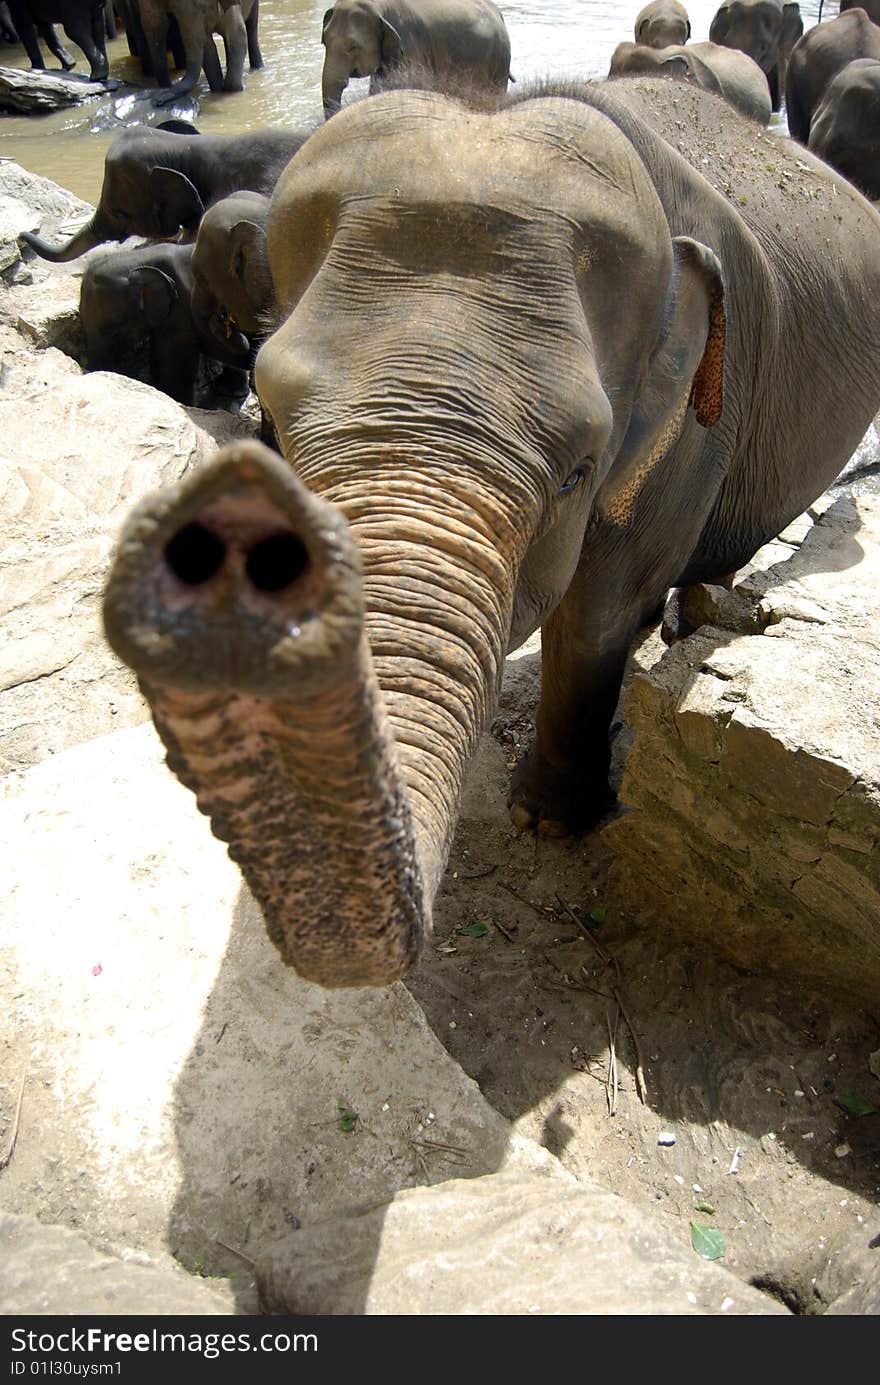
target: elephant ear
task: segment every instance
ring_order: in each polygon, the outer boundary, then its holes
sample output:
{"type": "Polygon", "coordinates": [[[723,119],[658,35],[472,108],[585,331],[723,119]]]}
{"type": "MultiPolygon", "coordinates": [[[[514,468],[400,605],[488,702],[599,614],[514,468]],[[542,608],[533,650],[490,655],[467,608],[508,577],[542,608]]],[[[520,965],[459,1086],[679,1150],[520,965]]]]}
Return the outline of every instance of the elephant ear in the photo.
{"type": "Polygon", "coordinates": [[[382,70],[386,71],[402,62],[403,58],[403,47],[401,38],[399,33],[390,23],[380,16],[379,20],[380,28],[380,57],[382,70]]]}
{"type": "Polygon", "coordinates": [[[640,394],[635,402],[626,433],[603,489],[602,508],[612,517],[625,523],[630,503],[648,474],[677,440],[688,406],[693,406],[698,424],[707,428],[715,424],[721,416],[725,328],[721,266],[713,251],[688,237],[678,237],[673,241],[674,263],[664,327],[649,363],[640,394]]]}
{"type": "Polygon", "coordinates": [[[247,220],[241,220],[232,227],[229,235],[230,255],[229,268],[231,276],[241,284],[250,303],[257,309],[261,307],[265,298],[268,285],[268,274],[266,262],[266,239],[264,227],[247,220]]]}
{"type": "Polygon", "coordinates": [[[140,307],[145,319],[152,328],[158,327],[168,319],[174,306],[179,300],[180,296],[176,282],[163,271],[154,266],[142,266],[133,270],[130,275],[130,282],[138,291],[140,307]]]}
{"type": "Polygon", "coordinates": [[[183,174],[173,169],[157,165],[149,172],[149,190],[154,199],[158,213],[161,235],[170,237],[176,235],[181,226],[190,231],[196,228],[205,210],[201,197],[192,182],[183,174]]]}
{"type": "Polygon", "coordinates": [[[659,65],[660,72],[664,76],[682,80],[695,80],[695,75],[686,57],[681,54],[677,54],[672,57],[663,60],[659,65]]]}
{"type": "Polygon", "coordinates": [[[334,12],[334,8],[332,6],[325,11],[322,22],[322,29],[321,42],[326,45],[325,32],[334,12]]]}

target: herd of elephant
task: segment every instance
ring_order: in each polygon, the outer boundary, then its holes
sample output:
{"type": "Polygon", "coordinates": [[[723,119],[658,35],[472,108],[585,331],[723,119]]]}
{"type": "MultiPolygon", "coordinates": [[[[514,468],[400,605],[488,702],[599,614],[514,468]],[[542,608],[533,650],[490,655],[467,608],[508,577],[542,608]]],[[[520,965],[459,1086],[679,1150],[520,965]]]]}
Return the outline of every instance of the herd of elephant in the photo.
{"type": "MultiPolygon", "coordinates": [[[[534,743],[515,770],[508,804],[515,826],[555,835],[590,828],[611,808],[610,733],[629,649],[640,629],[663,618],[668,640],[690,633],[680,590],[695,582],[724,583],[836,479],[880,407],[880,214],[860,191],[802,144],[766,133],[714,87],[641,75],[506,90],[508,50],[479,90],[427,79],[385,69],[371,94],[305,129],[204,136],[182,121],[125,130],[110,146],[95,216],[62,247],[25,235],[35,251],[58,261],[133,235],[153,243],[87,265],[81,307],[91,355],[113,341],[111,322],[145,321],[158,383],[174,391],[193,374],[177,362],[177,341],[253,374],[268,440],[234,443],[182,482],[142,501],[124,527],[104,596],[105,632],[118,655],[135,670],[174,769],[242,868],[284,961],[323,986],[384,985],[403,975],[420,953],[451,844],[465,768],[492,716],[506,654],[541,628],[543,669],[534,743]]],[[[859,8],[798,37],[782,0],[750,0],[776,21],[756,55],[771,105],[824,35],[870,20],[859,8]]],[[[826,94],[816,81],[799,87],[800,138],[817,122],[826,94]]],[[[488,13],[487,0],[421,0],[426,13],[488,13]]],[[[729,42],[748,0],[728,0],[714,33],[729,42]]],[[[370,0],[339,0],[324,20],[328,36],[338,13],[371,11],[370,0]]],[[[719,680],[718,726],[735,712],[719,680]]],[[[381,71],[358,57],[355,76],[381,71]]]]}

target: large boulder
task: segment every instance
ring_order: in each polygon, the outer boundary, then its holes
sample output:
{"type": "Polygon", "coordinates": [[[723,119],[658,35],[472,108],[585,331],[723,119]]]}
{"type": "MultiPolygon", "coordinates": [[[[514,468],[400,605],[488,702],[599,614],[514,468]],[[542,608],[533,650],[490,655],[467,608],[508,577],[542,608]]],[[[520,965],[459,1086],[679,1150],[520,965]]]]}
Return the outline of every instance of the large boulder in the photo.
{"type": "Polygon", "coordinates": [[[681,1246],[656,1219],[644,1216],[624,1200],[589,1184],[544,1179],[509,1170],[473,1181],[456,1180],[400,1193],[387,1205],[304,1228],[272,1248],[257,1261],[257,1280],[264,1306],[273,1313],[400,1315],[788,1315],[783,1305],[681,1246]]]}
{"type": "Polygon", "coordinates": [[[709,622],[634,680],[624,710],[634,734],[619,793],[626,810],[603,834],[616,853],[608,881],[608,905],[641,924],[700,940],[746,968],[771,968],[820,992],[829,987],[880,1010],[880,727],[876,717],[880,685],[880,497],[866,493],[857,500],[841,499],[817,516],[790,557],[765,571],[754,572],[730,592],[705,588],[690,603],[709,622]]]}

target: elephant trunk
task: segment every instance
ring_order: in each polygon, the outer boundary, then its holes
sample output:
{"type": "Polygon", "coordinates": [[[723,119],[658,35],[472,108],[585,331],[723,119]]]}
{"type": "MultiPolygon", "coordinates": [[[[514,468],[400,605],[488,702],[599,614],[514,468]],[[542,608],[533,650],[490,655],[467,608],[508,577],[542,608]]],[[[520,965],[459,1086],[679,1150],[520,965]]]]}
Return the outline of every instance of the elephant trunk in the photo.
{"type": "Polygon", "coordinates": [[[21,233],[20,238],[42,258],[55,263],[67,262],[79,257],[97,245],[109,240],[118,239],[117,235],[105,224],[97,212],[89,222],[76,232],[65,245],[54,247],[30,232],[21,233]]]}
{"type": "Polygon", "coordinates": [[[322,75],[322,100],[325,119],[329,118],[340,109],[343,93],[348,84],[348,75],[344,70],[336,71],[328,71],[326,61],[322,75]]]}
{"type": "Polygon", "coordinates": [[[303,976],[327,986],[385,985],[404,974],[418,953],[426,925],[426,908],[416,840],[397,756],[364,631],[363,588],[359,550],[341,512],[306,489],[283,460],[256,442],[229,445],[193,477],[148,499],[133,513],[123,531],[105,594],[105,630],[115,652],[137,672],[173,770],[192,788],[216,835],[228,843],[263,911],[269,934],[283,956],[303,976]]]}

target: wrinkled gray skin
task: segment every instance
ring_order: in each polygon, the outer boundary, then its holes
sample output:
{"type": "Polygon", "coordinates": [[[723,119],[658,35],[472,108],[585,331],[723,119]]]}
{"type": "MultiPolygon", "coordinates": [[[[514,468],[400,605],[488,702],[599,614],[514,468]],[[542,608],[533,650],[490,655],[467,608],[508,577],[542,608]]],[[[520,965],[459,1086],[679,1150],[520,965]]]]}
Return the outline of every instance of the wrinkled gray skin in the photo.
{"type": "Polygon", "coordinates": [[[864,58],[851,61],[840,71],[827,88],[813,115],[808,145],[813,152],[834,167],[868,197],[874,200],[880,199],[880,58],[864,58]]]}
{"type": "Polygon", "coordinates": [[[322,98],[326,118],[338,110],[349,79],[370,76],[372,92],[379,81],[402,66],[423,69],[428,73],[460,75],[464,79],[504,92],[509,78],[510,43],[501,11],[489,0],[338,0],[323,17],[322,38],[325,54],[322,72],[322,98]]]}
{"type": "Polygon", "coordinates": [[[92,219],[62,246],[55,247],[27,232],[20,238],[42,257],[55,262],[72,260],[100,243],[136,235],[152,239],[171,239],[181,230],[193,237],[207,205],[239,189],[270,192],[290,158],[308,138],[309,130],[260,130],[237,135],[201,135],[193,128],[191,133],[151,127],[132,127],[122,131],[108,148],[100,200],[92,219]]]}
{"type": "Polygon", "coordinates": [[[270,203],[268,196],[244,191],[234,193],[212,205],[201,220],[193,250],[193,312],[202,329],[220,342],[241,339],[247,351],[255,350],[268,331],[273,292],[266,256],[266,220],[270,203]]]}
{"type": "Polygon", "coordinates": [[[809,30],[794,47],[789,64],[785,87],[786,109],[789,132],[793,138],[806,145],[809,139],[813,115],[833,79],[850,62],[857,58],[880,57],[880,27],[872,22],[863,9],[856,8],[809,30]]]}
{"type": "Polygon", "coordinates": [[[773,111],[780,111],[788,61],[793,47],[803,33],[803,23],[798,3],[785,3],[781,0],[728,0],[719,7],[710,25],[709,41],[731,48],[737,48],[748,54],[761,68],[767,78],[773,111]]]}
{"type": "Polygon", "coordinates": [[[284,960],[324,986],[383,985],[403,975],[419,953],[454,832],[463,773],[493,712],[506,653],[542,627],[543,669],[536,742],[516,772],[510,800],[515,823],[552,834],[585,827],[608,808],[609,728],[630,643],[675,585],[717,580],[738,568],[830,484],[880,408],[880,218],[867,201],[806,151],[782,139],[771,170],[753,127],[720,99],[684,84],[633,79],[521,100],[491,114],[422,90],[385,93],[342,109],[293,158],[274,195],[267,225],[268,258],[278,302],[277,327],[257,356],[256,383],[289,464],[253,443],[232,446],[181,486],[148,497],[125,525],[104,598],[105,629],[116,652],[135,669],[173,766],[240,864],[284,960]]]}
{"type": "Polygon", "coordinates": [[[90,261],[83,273],[80,298],[80,319],[86,345],[87,369],[112,371],[140,378],[139,356],[146,345],[148,366],[147,381],[183,404],[192,404],[202,354],[243,371],[248,367],[248,350],[235,340],[220,341],[202,328],[193,315],[191,304],[194,283],[191,264],[193,251],[192,245],[160,244],[117,250],[90,261]]]}
{"type": "Polygon", "coordinates": [[[653,48],[664,48],[669,46],[686,44],[691,35],[691,27],[686,7],[677,0],[651,0],[637,15],[634,27],[635,43],[653,48]]]}
{"type": "Polygon", "coordinates": [[[768,85],[765,76],[756,63],[743,52],[707,42],[656,48],[626,42],[619,44],[612,55],[608,77],[653,76],[691,82],[705,90],[721,96],[748,118],[766,126],[771,116],[771,105],[768,85]]]}

